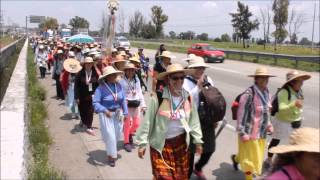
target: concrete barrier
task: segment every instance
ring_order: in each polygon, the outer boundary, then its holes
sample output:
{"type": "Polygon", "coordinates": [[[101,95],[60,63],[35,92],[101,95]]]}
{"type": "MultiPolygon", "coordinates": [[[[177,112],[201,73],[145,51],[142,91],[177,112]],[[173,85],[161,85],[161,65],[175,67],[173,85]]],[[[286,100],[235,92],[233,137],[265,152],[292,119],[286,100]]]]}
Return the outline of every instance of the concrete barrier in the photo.
{"type": "Polygon", "coordinates": [[[1,147],[1,179],[26,179],[26,163],[25,158],[27,146],[27,128],[26,124],[27,116],[27,75],[27,58],[28,40],[26,40],[18,58],[16,66],[12,75],[5,95],[1,103],[1,147]]]}

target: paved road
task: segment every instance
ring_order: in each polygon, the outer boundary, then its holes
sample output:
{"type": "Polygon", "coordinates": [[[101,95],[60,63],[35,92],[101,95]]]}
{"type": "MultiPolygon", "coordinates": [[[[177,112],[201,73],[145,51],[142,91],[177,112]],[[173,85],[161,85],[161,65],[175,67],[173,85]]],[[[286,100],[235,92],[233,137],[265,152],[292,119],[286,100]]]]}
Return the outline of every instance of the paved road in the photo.
{"type": "MultiPolygon", "coordinates": [[[[277,88],[281,87],[285,80],[285,76],[287,72],[291,69],[268,66],[245,62],[230,60],[226,60],[223,64],[219,63],[209,63],[210,68],[206,72],[209,76],[213,78],[215,84],[221,91],[224,95],[227,101],[228,105],[227,120],[228,118],[230,124],[234,125],[235,123],[231,121],[231,115],[230,106],[235,97],[253,83],[253,79],[246,76],[254,73],[257,66],[264,66],[268,68],[271,73],[278,76],[270,79],[269,84],[269,88],[273,95],[276,92],[277,88]]],[[[305,97],[304,114],[305,119],[303,125],[311,127],[315,127],[319,128],[319,73],[309,73],[312,75],[312,79],[305,81],[303,88],[305,97]]],[[[181,60],[187,56],[186,54],[177,53],[173,53],[177,58],[172,61],[175,63],[180,63],[185,66],[187,64],[181,60]]],[[[154,55],[156,51],[154,50],[145,50],[145,54],[153,60],[154,55]]]]}
{"type": "MultiPolygon", "coordinates": [[[[51,78],[47,77],[46,79],[40,79],[41,84],[44,86],[47,92],[47,98],[46,103],[48,111],[48,125],[50,133],[53,138],[53,143],[50,149],[50,161],[54,167],[62,171],[70,179],[152,179],[149,152],[147,151],[144,161],[138,158],[136,149],[129,154],[122,149],[119,150],[119,159],[115,168],[110,167],[106,165],[104,145],[102,141],[99,129],[95,129],[96,135],[94,137],[87,134],[78,126],[79,120],[69,120],[65,118],[64,114],[68,113],[63,101],[58,101],[54,99],[55,93],[55,88],[51,78]]],[[[208,74],[213,78],[216,85],[225,95],[229,105],[234,97],[252,83],[252,80],[246,76],[255,70],[256,65],[253,64],[226,60],[224,64],[210,64],[211,68],[208,70],[208,74]]],[[[229,121],[229,128],[225,128],[217,140],[217,148],[208,165],[204,168],[204,172],[208,179],[215,179],[219,180],[226,179],[244,179],[243,173],[232,170],[230,159],[230,155],[237,152],[237,138],[236,134],[233,130],[234,122],[229,121]]],[[[319,104],[319,74],[313,73],[313,79],[309,81],[305,84],[306,101],[306,119],[304,124],[310,126],[319,127],[319,110],[318,112],[319,104]]],[[[279,76],[270,81],[270,86],[272,91],[279,87],[283,81],[287,69],[270,67],[270,71],[279,76]]],[[[175,53],[178,58],[173,62],[180,62],[180,59],[187,55],[175,53]]],[[[94,126],[99,128],[99,122],[98,117],[94,116],[94,126]]],[[[153,57],[155,51],[151,50],[145,50],[148,56],[153,57]]],[[[228,113],[226,118],[230,119],[230,113],[228,113]]],[[[148,93],[144,96],[148,99],[148,93]]]]}

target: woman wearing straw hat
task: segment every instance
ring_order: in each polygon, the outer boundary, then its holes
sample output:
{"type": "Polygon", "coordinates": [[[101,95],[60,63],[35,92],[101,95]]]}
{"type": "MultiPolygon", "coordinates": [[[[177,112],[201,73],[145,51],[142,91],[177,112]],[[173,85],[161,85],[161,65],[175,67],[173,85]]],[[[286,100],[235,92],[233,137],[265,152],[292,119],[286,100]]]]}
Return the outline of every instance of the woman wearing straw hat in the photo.
{"type": "Polygon", "coordinates": [[[128,61],[127,59],[126,61],[122,55],[117,55],[115,61],[112,62],[112,66],[117,70],[121,70],[123,67],[128,61]]]}
{"type": "MultiPolygon", "coordinates": [[[[199,93],[203,88],[203,84],[208,83],[212,86],[214,86],[212,79],[204,74],[206,69],[210,66],[206,65],[202,57],[190,55],[189,60],[189,64],[186,69],[193,69],[196,71],[192,75],[186,76],[186,79],[184,81],[183,87],[189,92],[193,99],[198,110],[200,102],[199,98],[199,93]]],[[[215,150],[215,128],[217,124],[209,126],[205,119],[199,117],[200,119],[201,128],[203,135],[202,141],[204,142],[203,147],[203,152],[200,157],[200,158],[194,167],[194,147],[190,148],[191,152],[190,160],[189,173],[189,177],[191,177],[192,171],[199,179],[206,179],[202,171],[203,168],[207,163],[215,150]]]]}
{"type": "Polygon", "coordinates": [[[320,142],[319,133],[320,135],[319,129],[311,128],[297,128],[290,136],[290,143],[287,145],[281,145],[272,148],[268,151],[277,154],[272,168],[272,174],[265,178],[267,180],[320,180],[320,150],[319,146],[320,142]]]}
{"type": "Polygon", "coordinates": [[[47,68],[48,55],[46,51],[44,49],[44,45],[40,45],[39,48],[39,49],[36,55],[36,61],[39,68],[40,73],[40,77],[43,78],[45,78],[46,68],[47,70],[46,66],[47,68]]]}
{"type": "Polygon", "coordinates": [[[58,99],[64,100],[64,96],[60,81],[60,75],[63,69],[63,63],[65,59],[63,53],[63,52],[60,48],[55,55],[54,54],[55,59],[53,63],[53,72],[52,77],[54,80],[55,78],[56,84],[57,100],[58,99]]]}
{"type": "Polygon", "coordinates": [[[158,80],[157,77],[158,74],[166,71],[167,67],[171,64],[171,59],[175,58],[174,55],[173,57],[169,51],[163,51],[161,55],[159,55],[159,57],[161,60],[154,65],[153,71],[153,75],[152,90],[154,93],[155,91],[159,99],[160,98],[161,98],[164,85],[165,85],[163,80],[158,80]]]}
{"type": "MultiPolygon", "coordinates": [[[[304,81],[309,79],[312,77],[308,74],[302,73],[295,70],[291,70],[286,75],[286,81],[282,87],[276,95],[278,99],[278,112],[275,113],[275,118],[273,122],[274,130],[273,137],[269,145],[268,149],[278,145],[281,139],[283,140],[287,138],[289,134],[291,134],[292,129],[298,128],[301,126],[303,106],[303,97],[302,86],[304,81]]],[[[271,163],[273,154],[268,152],[268,158],[265,162],[265,167],[269,168],[271,163]]]]}
{"type": "Polygon", "coordinates": [[[144,81],[143,78],[144,75],[143,74],[141,67],[141,62],[138,56],[136,55],[132,56],[134,57],[129,58],[129,60],[131,63],[135,65],[136,69],[136,73],[140,82],[141,88],[144,87],[145,92],[146,91],[148,90],[147,86],[144,81]]]}
{"type": "Polygon", "coordinates": [[[84,61],[83,62],[83,67],[84,67],[77,75],[75,83],[75,98],[78,104],[81,119],[80,126],[85,126],[86,128],[86,132],[91,135],[95,135],[93,131],[92,125],[93,119],[93,114],[94,112],[92,104],[92,96],[98,86],[98,74],[96,70],[93,66],[94,63],[91,57],[86,57],[84,61]]]}
{"type": "Polygon", "coordinates": [[[120,81],[120,85],[121,84],[124,90],[126,97],[128,109],[128,115],[125,120],[123,129],[124,133],[124,148],[127,152],[131,152],[132,147],[133,143],[133,139],[132,138],[136,130],[139,126],[140,122],[140,111],[144,113],[146,109],[146,106],[142,92],[139,79],[136,75],[136,68],[132,63],[128,63],[123,67],[123,71],[126,73],[120,81]]]}
{"type": "Polygon", "coordinates": [[[66,106],[70,109],[71,113],[71,119],[78,119],[78,109],[74,94],[75,90],[75,81],[76,75],[82,68],[79,61],[75,60],[77,59],[70,58],[65,60],[63,66],[64,66],[64,70],[61,75],[61,83],[64,94],[66,98],[65,103],[66,101],[66,106]]]}
{"type": "Polygon", "coordinates": [[[238,155],[232,155],[232,159],[235,168],[238,163],[240,163],[242,171],[244,172],[247,180],[251,180],[254,175],[261,175],[262,169],[262,165],[264,157],[266,138],[267,132],[272,132],[272,125],[270,122],[270,111],[271,109],[270,94],[267,87],[268,83],[270,77],[274,77],[274,75],[269,74],[266,68],[260,67],[256,69],[255,74],[248,76],[254,78],[254,85],[250,87],[241,95],[238,108],[237,115],[238,146],[238,155]]]}
{"type": "Polygon", "coordinates": [[[115,69],[111,66],[107,66],[103,71],[103,74],[99,77],[100,83],[99,87],[96,90],[94,95],[93,104],[95,112],[99,113],[100,124],[100,128],[104,143],[105,143],[108,160],[110,166],[113,167],[115,166],[115,161],[117,157],[117,143],[122,136],[123,120],[124,116],[127,116],[128,112],[125,95],[124,91],[120,83],[117,82],[117,76],[124,73],[115,69]]]}
{"type": "Polygon", "coordinates": [[[146,114],[145,113],[143,124],[139,127],[136,138],[136,141],[139,146],[138,153],[139,157],[143,158],[148,142],[150,145],[151,162],[154,179],[171,179],[188,180],[189,161],[189,154],[188,152],[189,144],[192,143],[196,144],[196,150],[197,154],[202,154],[202,136],[197,109],[187,91],[182,88],[185,76],[193,73],[193,70],[184,69],[180,64],[173,64],[168,67],[166,72],[163,72],[158,75],[159,80],[167,81],[167,86],[164,86],[162,100],[157,98],[156,96],[151,96],[146,114]],[[190,142],[190,135],[194,141],[190,142]]]}

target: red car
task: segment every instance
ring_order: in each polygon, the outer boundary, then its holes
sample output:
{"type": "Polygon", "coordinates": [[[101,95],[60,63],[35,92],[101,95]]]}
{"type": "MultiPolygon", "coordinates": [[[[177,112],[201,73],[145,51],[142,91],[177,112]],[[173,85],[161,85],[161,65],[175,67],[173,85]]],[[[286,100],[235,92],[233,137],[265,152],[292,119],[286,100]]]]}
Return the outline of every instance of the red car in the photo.
{"type": "Polygon", "coordinates": [[[225,58],[225,53],[222,51],[218,50],[210,45],[205,43],[195,43],[189,48],[187,53],[190,54],[195,54],[195,55],[203,57],[205,62],[219,62],[223,63],[225,58]]]}

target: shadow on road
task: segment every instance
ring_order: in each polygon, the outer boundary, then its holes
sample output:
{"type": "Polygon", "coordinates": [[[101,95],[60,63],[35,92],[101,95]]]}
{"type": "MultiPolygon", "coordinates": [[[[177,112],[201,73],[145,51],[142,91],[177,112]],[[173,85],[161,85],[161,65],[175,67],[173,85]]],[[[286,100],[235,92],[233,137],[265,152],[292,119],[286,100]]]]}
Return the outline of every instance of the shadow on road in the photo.
{"type": "Polygon", "coordinates": [[[64,115],[59,118],[62,120],[72,120],[72,114],[70,113],[65,113],[64,115]]]}
{"type": "Polygon", "coordinates": [[[220,168],[213,170],[212,173],[213,176],[216,176],[216,180],[221,180],[232,179],[243,180],[245,179],[244,174],[240,171],[234,171],[233,166],[231,164],[224,162],[222,163],[220,163],[220,168]]]}
{"type": "Polygon", "coordinates": [[[94,150],[96,151],[92,151],[86,154],[89,156],[87,160],[88,163],[95,166],[106,166],[107,164],[106,156],[106,152],[103,150],[94,150]]]}

